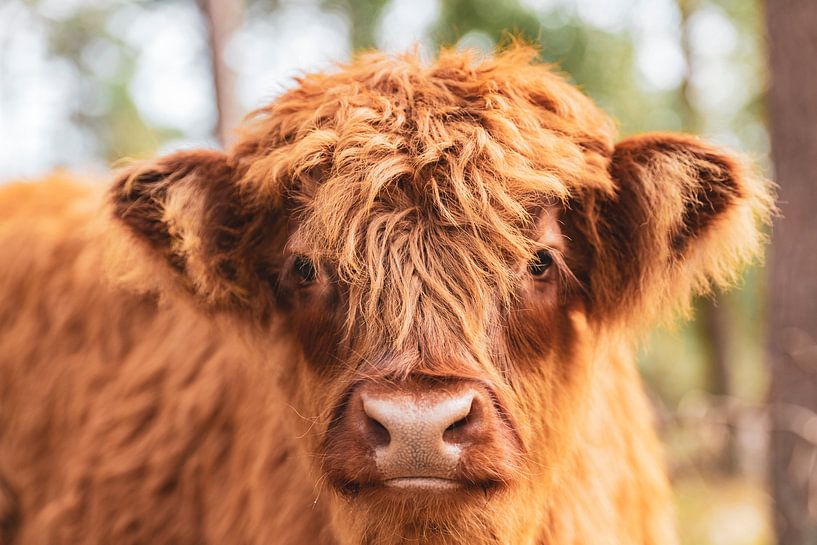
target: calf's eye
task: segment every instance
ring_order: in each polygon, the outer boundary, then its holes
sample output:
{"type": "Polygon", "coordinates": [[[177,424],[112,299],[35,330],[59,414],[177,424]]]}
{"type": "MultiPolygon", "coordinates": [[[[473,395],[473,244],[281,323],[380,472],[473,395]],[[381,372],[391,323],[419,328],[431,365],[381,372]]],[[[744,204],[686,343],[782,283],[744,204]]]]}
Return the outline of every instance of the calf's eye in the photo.
{"type": "Polygon", "coordinates": [[[313,262],[308,258],[300,255],[295,257],[293,264],[293,271],[297,278],[303,283],[310,283],[315,281],[317,277],[317,271],[313,262]]]}
{"type": "Polygon", "coordinates": [[[553,258],[551,254],[548,250],[543,249],[536,252],[532,260],[528,264],[528,271],[530,275],[536,278],[542,278],[553,264],[553,258]]]}

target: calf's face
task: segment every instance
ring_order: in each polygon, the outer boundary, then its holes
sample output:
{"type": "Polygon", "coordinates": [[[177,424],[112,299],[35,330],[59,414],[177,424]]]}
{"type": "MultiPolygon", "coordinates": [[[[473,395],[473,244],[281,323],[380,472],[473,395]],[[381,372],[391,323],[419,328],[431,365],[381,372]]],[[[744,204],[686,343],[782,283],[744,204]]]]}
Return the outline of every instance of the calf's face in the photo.
{"type": "Polygon", "coordinates": [[[391,539],[420,539],[450,543],[501,543],[511,534],[526,543],[546,531],[545,505],[557,508],[571,461],[588,448],[587,413],[606,410],[593,381],[620,351],[620,339],[660,315],[686,306],[691,295],[732,279],[738,266],[758,250],[758,226],[772,209],[766,183],[750,175],[737,159],[686,135],[645,135],[614,143],[614,125],[588,98],[544,67],[532,63],[533,52],[518,47],[481,62],[469,53],[447,52],[429,66],[412,57],[365,56],[335,73],[313,75],[250,118],[230,152],[184,151],[128,169],[111,192],[113,212],[132,240],[149,251],[151,266],[160,262],[160,288],[188,297],[205,311],[229,314],[253,334],[259,354],[276,354],[263,363],[276,375],[287,404],[315,421],[298,439],[318,487],[328,487],[333,516],[349,542],[387,543],[391,539]]]}

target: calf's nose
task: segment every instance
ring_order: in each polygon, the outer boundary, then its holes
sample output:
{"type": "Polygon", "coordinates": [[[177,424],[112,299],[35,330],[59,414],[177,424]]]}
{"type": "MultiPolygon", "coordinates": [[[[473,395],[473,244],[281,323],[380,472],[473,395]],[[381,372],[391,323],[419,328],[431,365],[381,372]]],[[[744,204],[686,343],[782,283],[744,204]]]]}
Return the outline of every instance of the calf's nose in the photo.
{"type": "Polygon", "coordinates": [[[361,438],[373,451],[378,471],[386,481],[392,480],[396,482],[407,479],[428,478],[446,479],[453,476],[464,449],[477,448],[484,434],[486,405],[490,403],[485,394],[476,388],[468,386],[451,389],[431,389],[416,393],[379,389],[372,385],[363,385],[356,393],[359,400],[357,416],[361,438]]]}

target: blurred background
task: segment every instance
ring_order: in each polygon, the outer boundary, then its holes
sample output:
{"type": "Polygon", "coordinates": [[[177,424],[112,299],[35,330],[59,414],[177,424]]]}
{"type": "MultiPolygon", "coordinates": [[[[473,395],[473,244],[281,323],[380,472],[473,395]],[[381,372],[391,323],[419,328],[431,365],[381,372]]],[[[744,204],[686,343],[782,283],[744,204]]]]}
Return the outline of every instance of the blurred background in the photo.
{"type": "MultiPolygon", "coordinates": [[[[768,176],[772,176],[768,95],[770,79],[767,28],[787,34],[788,19],[803,18],[791,10],[775,19],[758,0],[97,0],[1,0],[0,5],[0,180],[37,177],[59,167],[102,176],[110,164],[124,157],[145,157],[181,148],[223,145],[242,116],[292,86],[298,73],[329,68],[365,47],[398,52],[415,46],[429,58],[442,44],[491,50],[512,32],[540,45],[542,59],[555,64],[618,120],[622,135],[651,130],[689,131],[752,155],[768,176]]],[[[816,366],[809,369],[802,404],[789,403],[785,417],[776,418],[768,399],[775,396],[774,373],[785,374],[789,360],[769,366],[781,350],[765,351],[767,271],[754,267],[738,289],[698,302],[695,322],[651,335],[640,355],[640,365],[657,413],[675,487],[682,539],[684,545],[814,545],[817,541],[816,366]],[[785,449],[770,449],[770,431],[784,421],[785,449]]],[[[786,340],[813,366],[817,347],[812,337],[787,332],[786,340]]],[[[784,69],[783,78],[803,78],[784,69]]],[[[776,61],[792,64],[787,52],[776,61]]]]}

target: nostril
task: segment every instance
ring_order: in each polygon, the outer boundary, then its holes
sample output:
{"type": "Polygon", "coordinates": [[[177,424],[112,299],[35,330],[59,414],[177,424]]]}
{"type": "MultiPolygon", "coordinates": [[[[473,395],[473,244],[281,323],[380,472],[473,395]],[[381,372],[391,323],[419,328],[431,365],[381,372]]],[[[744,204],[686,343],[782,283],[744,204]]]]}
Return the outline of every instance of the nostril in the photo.
{"type": "Polygon", "coordinates": [[[443,440],[447,443],[460,443],[458,444],[469,443],[475,439],[480,425],[482,408],[478,398],[474,398],[471,402],[470,406],[466,415],[456,420],[447,427],[445,429],[443,433],[443,440]]]}
{"type": "Polygon", "coordinates": [[[366,432],[373,447],[384,447],[389,445],[391,438],[388,429],[376,419],[367,414],[366,417],[366,432]]]}
{"type": "Polygon", "coordinates": [[[450,425],[446,428],[445,432],[450,432],[463,427],[467,425],[468,421],[468,417],[467,416],[458,420],[450,425]]]}

